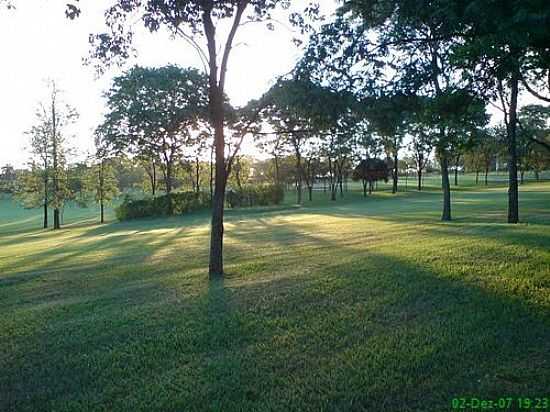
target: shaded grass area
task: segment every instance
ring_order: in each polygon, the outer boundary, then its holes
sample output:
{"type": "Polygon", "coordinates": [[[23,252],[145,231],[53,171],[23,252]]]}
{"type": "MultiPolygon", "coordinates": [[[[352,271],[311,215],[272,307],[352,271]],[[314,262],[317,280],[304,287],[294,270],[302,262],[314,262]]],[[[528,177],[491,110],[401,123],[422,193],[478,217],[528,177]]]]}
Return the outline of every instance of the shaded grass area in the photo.
{"type": "Polygon", "coordinates": [[[524,185],[520,198],[523,225],[506,226],[506,192],[498,188],[455,192],[454,201],[455,223],[439,223],[440,197],[437,193],[379,193],[365,200],[357,193],[347,193],[345,199],[332,203],[320,192],[313,203],[298,209],[289,203],[278,208],[228,211],[226,229],[226,278],[219,282],[207,282],[208,214],[102,225],[76,224],[61,231],[10,231],[0,235],[0,411],[79,410],[118,411],[287,410],[327,410],[436,411],[449,410],[453,396],[475,396],[489,399],[507,396],[548,396],[550,377],[550,183],[524,185]]]}

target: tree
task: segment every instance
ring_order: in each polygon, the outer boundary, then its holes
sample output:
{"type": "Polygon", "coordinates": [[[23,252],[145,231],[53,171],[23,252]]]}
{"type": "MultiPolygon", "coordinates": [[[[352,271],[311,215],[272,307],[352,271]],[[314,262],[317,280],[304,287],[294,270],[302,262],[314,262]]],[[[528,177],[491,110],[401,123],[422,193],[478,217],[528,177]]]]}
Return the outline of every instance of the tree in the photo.
{"type": "Polygon", "coordinates": [[[353,180],[357,181],[361,179],[363,186],[363,194],[365,198],[367,194],[367,184],[369,194],[372,193],[374,183],[380,180],[387,182],[388,181],[389,171],[387,163],[381,159],[373,158],[369,158],[360,161],[353,171],[353,180]]]}
{"type": "MultiPolygon", "coordinates": [[[[49,103],[40,105],[36,113],[36,123],[28,133],[31,137],[31,151],[32,155],[31,168],[33,177],[26,175],[22,181],[24,186],[21,191],[21,195],[36,189],[36,179],[41,175],[42,185],[40,192],[43,199],[41,203],[44,212],[43,221],[44,228],[48,228],[48,206],[53,208],[54,230],[61,227],[61,212],[66,201],[70,196],[67,173],[67,156],[69,152],[65,135],[66,129],[72,125],[78,116],[76,110],[69,105],[62,102],[60,98],[60,92],[54,81],[49,81],[49,103]]],[[[27,205],[39,206],[34,201],[26,201],[27,205]]]]}
{"type": "Polygon", "coordinates": [[[478,138],[476,140],[476,144],[472,147],[479,153],[484,171],[484,184],[488,186],[488,176],[491,166],[497,155],[502,149],[502,138],[503,132],[501,127],[494,127],[490,128],[480,129],[478,138]]]}
{"type": "Polygon", "coordinates": [[[95,201],[100,206],[100,222],[102,225],[105,221],[104,216],[104,210],[105,204],[110,204],[120,193],[118,188],[114,169],[112,163],[104,154],[98,151],[98,155],[95,161],[89,170],[89,173],[87,177],[88,189],[91,193],[95,201]]]}
{"type": "Polygon", "coordinates": [[[523,107],[519,110],[518,119],[519,128],[518,139],[518,163],[520,167],[520,182],[523,183],[523,178],[525,170],[532,170],[537,180],[539,179],[539,173],[549,164],[550,156],[550,125],[550,108],[545,106],[537,105],[528,105],[523,107]]]}
{"type": "Polygon", "coordinates": [[[404,96],[412,101],[419,100],[425,111],[426,126],[430,128],[434,137],[434,146],[441,168],[443,199],[442,221],[451,220],[451,197],[449,179],[450,150],[453,138],[458,135],[452,131],[460,125],[460,116],[468,116],[470,112],[469,106],[473,104],[478,107],[473,81],[465,76],[453,63],[451,56],[453,46],[462,40],[455,36],[456,14],[444,1],[413,2],[408,0],[357,0],[343,3],[334,22],[327,24],[313,37],[304,57],[306,67],[320,77],[349,91],[353,91],[363,98],[375,99],[381,96],[404,96]],[[452,106],[455,111],[447,110],[452,106]]]}
{"type": "MultiPolygon", "coordinates": [[[[212,213],[209,274],[213,278],[223,276],[223,225],[225,190],[234,155],[226,159],[226,146],[224,128],[226,120],[226,111],[224,100],[229,59],[239,27],[245,22],[258,21],[268,19],[272,10],[279,6],[288,7],[288,2],[281,0],[197,0],[182,2],[175,2],[171,0],[148,0],[141,2],[130,2],[126,0],[116,0],[106,13],[106,23],[109,31],[90,37],[93,45],[92,57],[105,65],[128,58],[132,53],[132,30],[136,16],[140,17],[143,25],[153,33],[164,27],[168,29],[175,35],[182,38],[194,47],[201,59],[208,75],[208,89],[209,119],[214,131],[215,163],[215,183],[212,213]],[[220,48],[216,30],[228,20],[230,29],[220,48]],[[199,39],[206,39],[206,51],[197,43],[199,39]]],[[[80,10],[76,4],[68,4],[67,17],[74,18],[80,14],[80,10]]],[[[310,14],[316,11],[316,7],[309,7],[306,11],[310,14]]],[[[235,149],[239,150],[241,144],[237,144],[235,149]]]]}
{"type": "Polygon", "coordinates": [[[422,183],[423,171],[425,170],[428,163],[430,154],[433,149],[433,141],[434,139],[430,132],[429,128],[426,128],[422,123],[413,125],[411,130],[412,134],[412,138],[409,144],[409,149],[412,154],[412,158],[416,169],[417,177],[417,187],[418,191],[422,191],[422,183]]]}
{"type": "Polygon", "coordinates": [[[398,189],[398,176],[399,152],[402,147],[404,137],[408,127],[409,119],[408,113],[411,101],[404,96],[399,95],[393,96],[385,96],[370,100],[368,104],[367,115],[370,124],[378,135],[389,159],[391,158],[392,166],[392,193],[397,193],[398,189]]]}
{"type": "MultiPolygon", "coordinates": [[[[308,143],[315,137],[325,133],[336,117],[340,98],[337,94],[312,82],[308,78],[295,78],[280,80],[266,93],[262,99],[264,107],[262,111],[263,116],[274,130],[277,136],[276,145],[277,150],[281,150],[281,146],[286,146],[293,154],[296,162],[295,167],[297,198],[297,203],[302,204],[302,185],[305,179],[304,160],[304,151],[308,143]]],[[[332,138],[336,138],[334,131],[335,123],[332,123],[333,130],[331,134],[332,138]]]]}
{"type": "Polygon", "coordinates": [[[519,217],[517,132],[518,128],[518,97],[521,84],[531,93],[540,98],[545,98],[535,90],[542,82],[545,74],[550,73],[550,62],[548,58],[548,40],[550,36],[550,11],[545,0],[531,0],[518,2],[513,0],[502,0],[486,2],[456,0],[449,3],[457,16],[458,28],[461,34],[461,42],[457,42],[454,47],[454,60],[467,68],[489,96],[499,100],[507,132],[509,184],[508,197],[508,223],[518,223],[519,217]]]}
{"type": "MultiPolygon", "coordinates": [[[[147,169],[152,181],[156,178],[156,163],[158,159],[164,178],[165,188],[169,202],[169,210],[171,211],[171,195],[174,184],[175,168],[183,156],[183,149],[193,141],[193,132],[199,128],[200,120],[206,117],[207,99],[207,79],[194,69],[182,69],[176,66],[167,66],[159,68],[149,68],[135,67],[114,79],[112,87],[107,93],[109,111],[103,124],[97,129],[103,144],[115,152],[127,151],[151,162],[151,171],[147,169]]],[[[152,187],[156,189],[156,182],[152,183],[152,187]]]]}
{"type": "Polygon", "coordinates": [[[527,140],[540,146],[540,147],[550,151],[550,107],[536,104],[533,104],[524,106],[519,110],[518,121],[520,132],[527,140]]]}
{"type": "Polygon", "coordinates": [[[12,193],[16,191],[17,177],[17,173],[14,167],[10,164],[6,164],[0,168],[0,192],[8,193],[12,193]]]}

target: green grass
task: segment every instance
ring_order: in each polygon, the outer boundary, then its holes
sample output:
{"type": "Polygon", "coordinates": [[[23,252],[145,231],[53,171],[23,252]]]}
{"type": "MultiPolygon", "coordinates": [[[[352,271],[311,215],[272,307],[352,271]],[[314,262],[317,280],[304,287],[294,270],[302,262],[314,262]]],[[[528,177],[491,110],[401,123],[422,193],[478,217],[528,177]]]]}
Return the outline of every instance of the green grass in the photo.
{"type": "Polygon", "coordinates": [[[299,208],[289,203],[277,208],[227,211],[225,255],[227,275],[223,282],[207,281],[208,212],[183,217],[97,225],[89,223],[96,211],[76,210],[66,212],[70,225],[57,233],[39,230],[40,214],[1,204],[0,225],[0,411],[190,411],[293,410],[446,411],[453,397],[468,396],[490,399],[506,396],[549,396],[550,380],[550,183],[532,183],[521,187],[521,218],[524,224],[506,225],[506,191],[501,187],[463,189],[453,193],[454,223],[439,223],[441,196],[436,192],[379,193],[365,200],[359,193],[347,193],[345,199],[330,203],[321,191],[312,203],[299,208]]]}

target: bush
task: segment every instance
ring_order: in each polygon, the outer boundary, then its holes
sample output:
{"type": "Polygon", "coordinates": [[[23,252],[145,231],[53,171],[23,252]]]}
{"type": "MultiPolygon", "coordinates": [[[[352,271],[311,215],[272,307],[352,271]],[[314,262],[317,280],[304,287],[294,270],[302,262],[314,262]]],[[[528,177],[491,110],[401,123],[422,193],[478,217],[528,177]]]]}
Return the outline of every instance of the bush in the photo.
{"type": "Polygon", "coordinates": [[[115,209],[116,216],[118,220],[127,220],[146,217],[151,217],[173,215],[181,215],[192,211],[209,208],[211,206],[211,202],[209,194],[201,192],[200,193],[192,192],[179,192],[170,194],[172,206],[172,213],[170,213],[170,200],[168,195],[156,197],[136,200],[126,196],[122,204],[115,209]]]}
{"type": "Polygon", "coordinates": [[[231,208],[259,206],[275,205],[280,204],[284,199],[284,190],[282,186],[278,185],[259,185],[255,186],[248,186],[238,190],[228,190],[226,197],[227,202],[231,208]]]}

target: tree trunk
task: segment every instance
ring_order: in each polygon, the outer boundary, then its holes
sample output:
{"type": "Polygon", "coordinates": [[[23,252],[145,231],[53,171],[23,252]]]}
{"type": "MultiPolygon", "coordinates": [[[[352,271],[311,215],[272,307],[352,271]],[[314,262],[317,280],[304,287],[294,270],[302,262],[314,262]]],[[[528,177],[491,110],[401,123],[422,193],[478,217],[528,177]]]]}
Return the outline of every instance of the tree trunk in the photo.
{"type": "Polygon", "coordinates": [[[214,150],[214,146],[212,146],[210,160],[210,180],[209,184],[210,188],[210,197],[211,201],[213,199],[214,191],[214,168],[213,163],[214,165],[213,158],[214,150]]]}
{"type": "Polygon", "coordinates": [[[226,169],[225,156],[224,118],[223,95],[217,86],[211,87],[210,96],[210,103],[212,120],[214,131],[215,163],[215,175],[214,194],[212,202],[212,214],[209,265],[209,277],[212,279],[220,278],[224,276],[223,258],[224,212],[225,192],[228,174],[226,169]]]}
{"type": "Polygon", "coordinates": [[[54,214],[53,216],[54,220],[54,224],[53,229],[55,230],[60,229],[60,212],[59,208],[54,208],[54,214]]]}
{"type": "Polygon", "coordinates": [[[280,176],[279,165],[278,156],[276,155],[274,155],[275,169],[275,184],[278,185],[280,184],[280,176]]]}
{"type": "Polygon", "coordinates": [[[301,205],[302,203],[302,184],[301,161],[301,157],[297,152],[296,154],[296,180],[297,200],[297,204],[301,205]]]}
{"type": "Polygon", "coordinates": [[[398,189],[398,153],[399,152],[395,151],[394,156],[394,162],[393,179],[392,192],[393,194],[397,193],[398,189]]]}
{"type": "Polygon", "coordinates": [[[312,200],[312,192],[313,188],[314,187],[310,186],[308,188],[309,201],[311,202],[312,200]]]}
{"type": "Polygon", "coordinates": [[[455,165],[454,176],[454,185],[457,186],[458,186],[458,165],[455,165]]]}
{"type": "Polygon", "coordinates": [[[55,204],[54,215],[54,224],[53,229],[55,230],[60,229],[60,223],[59,200],[59,181],[58,170],[59,166],[58,161],[58,152],[56,122],[55,102],[52,102],[52,144],[53,142],[52,154],[54,178],[54,200],[55,204]]]}
{"type": "Polygon", "coordinates": [[[196,192],[199,193],[200,191],[200,162],[198,157],[196,157],[196,171],[195,169],[196,175],[195,174],[196,183],[196,192]]]}
{"type": "Polygon", "coordinates": [[[366,179],[362,179],[363,189],[363,195],[366,199],[367,195],[367,187],[368,181],[366,179]]]}
{"type": "Polygon", "coordinates": [[[329,173],[330,179],[329,186],[331,193],[331,200],[334,201],[336,200],[336,189],[335,176],[333,168],[333,164],[331,160],[330,156],[328,157],[329,167],[329,173]]]}
{"type": "Polygon", "coordinates": [[[451,221],[451,198],[449,176],[448,163],[448,159],[447,155],[443,149],[440,152],[441,171],[442,179],[443,201],[443,210],[441,220],[444,221],[451,221]]]}
{"type": "Polygon", "coordinates": [[[485,171],[484,182],[486,187],[488,184],[488,178],[489,168],[490,167],[486,166],[485,171]]]}
{"type": "Polygon", "coordinates": [[[172,189],[172,166],[171,161],[168,161],[166,165],[165,182],[167,199],[168,201],[168,215],[173,215],[172,189]]]}
{"type": "Polygon", "coordinates": [[[45,230],[48,226],[48,180],[46,177],[44,180],[44,198],[43,211],[44,215],[43,218],[43,227],[45,230]]]}
{"type": "Polygon", "coordinates": [[[418,179],[418,186],[417,184],[418,191],[422,191],[422,170],[420,167],[417,171],[418,179]]]}
{"type": "Polygon", "coordinates": [[[154,198],[156,195],[156,185],[157,181],[156,172],[156,164],[154,160],[152,162],[152,176],[151,178],[152,194],[154,198]]]}
{"type": "Polygon", "coordinates": [[[100,209],[100,223],[103,224],[104,222],[104,184],[103,165],[103,161],[102,161],[99,168],[99,187],[100,209]]]}
{"type": "Polygon", "coordinates": [[[478,185],[479,181],[479,170],[476,169],[476,171],[475,184],[478,185]]]}
{"type": "Polygon", "coordinates": [[[508,161],[509,177],[508,204],[508,223],[512,223],[514,224],[519,222],[519,200],[517,174],[517,151],[516,144],[517,122],[517,113],[518,91],[519,75],[517,72],[513,74],[511,82],[511,93],[509,109],[508,140],[509,163],[508,161]]]}

